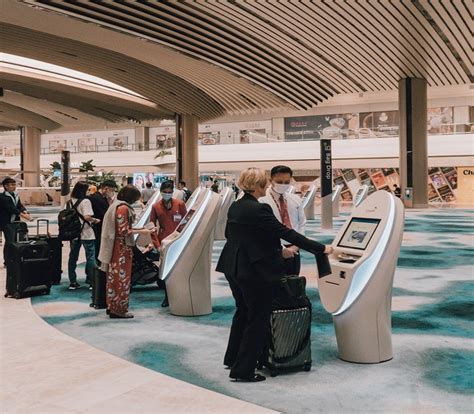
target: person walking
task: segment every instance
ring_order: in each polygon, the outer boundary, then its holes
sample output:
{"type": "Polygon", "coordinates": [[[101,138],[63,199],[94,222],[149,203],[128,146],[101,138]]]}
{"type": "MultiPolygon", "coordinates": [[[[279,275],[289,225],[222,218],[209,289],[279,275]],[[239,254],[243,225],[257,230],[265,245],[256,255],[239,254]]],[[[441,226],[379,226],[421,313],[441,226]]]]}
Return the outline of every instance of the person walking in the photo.
{"type": "Polygon", "coordinates": [[[155,189],[153,189],[153,185],[151,182],[147,182],[145,186],[147,187],[141,192],[141,200],[144,205],[146,205],[150,199],[151,199],[155,192],[155,189]]]}

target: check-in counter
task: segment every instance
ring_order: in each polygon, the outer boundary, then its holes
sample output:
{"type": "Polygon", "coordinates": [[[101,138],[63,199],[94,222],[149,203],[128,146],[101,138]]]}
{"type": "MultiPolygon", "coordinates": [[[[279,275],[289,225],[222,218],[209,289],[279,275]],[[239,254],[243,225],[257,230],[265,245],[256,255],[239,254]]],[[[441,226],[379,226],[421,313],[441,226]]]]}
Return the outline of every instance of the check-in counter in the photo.
{"type": "Polygon", "coordinates": [[[401,201],[386,191],[376,191],[357,207],[336,236],[332,245],[334,251],[329,257],[332,273],[318,279],[321,301],[326,310],[332,314],[335,328],[340,359],[347,361],[362,363],[379,363],[392,358],[391,322],[391,304],[393,280],[402,240],[404,224],[404,208],[401,201]]]}
{"type": "Polygon", "coordinates": [[[367,198],[369,191],[369,186],[365,184],[358,189],[358,190],[354,198],[353,203],[354,207],[357,207],[363,201],[367,198]]]}
{"type": "Polygon", "coordinates": [[[215,229],[215,240],[225,240],[225,231],[227,220],[227,216],[229,208],[233,201],[233,191],[230,187],[226,187],[221,191],[220,195],[221,199],[221,203],[218,217],[215,229]]]}
{"type": "Polygon", "coordinates": [[[331,201],[332,199],[332,211],[333,217],[335,217],[339,216],[339,203],[340,197],[343,187],[342,185],[338,184],[333,188],[332,196],[331,201]]]}
{"type": "Polygon", "coordinates": [[[187,213],[174,232],[162,241],[159,279],[165,280],[170,310],[172,314],[180,316],[197,316],[212,313],[210,277],[211,273],[211,258],[215,227],[221,205],[221,199],[218,194],[203,188],[195,198],[187,213]]]}
{"type": "Polygon", "coordinates": [[[304,210],[305,216],[307,220],[315,220],[315,209],[314,202],[317,191],[319,185],[317,183],[320,179],[313,181],[309,188],[304,195],[302,201],[302,207],[304,210]]]}

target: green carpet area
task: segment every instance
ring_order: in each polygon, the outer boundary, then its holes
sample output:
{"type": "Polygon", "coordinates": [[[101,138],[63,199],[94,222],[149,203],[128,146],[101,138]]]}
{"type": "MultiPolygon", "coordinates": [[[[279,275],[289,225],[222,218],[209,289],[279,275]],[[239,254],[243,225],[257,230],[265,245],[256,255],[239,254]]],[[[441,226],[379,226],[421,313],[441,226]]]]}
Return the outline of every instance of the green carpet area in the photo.
{"type": "MultiPolygon", "coordinates": [[[[338,359],[332,317],[321,306],[314,267],[314,257],[302,254],[302,273],[308,277],[308,295],[313,304],[312,339],[313,369],[309,372],[298,372],[279,376],[258,384],[231,383],[222,362],[234,309],[234,303],[227,283],[223,275],[212,272],[213,313],[207,316],[182,318],[170,315],[167,309],[161,308],[163,292],[152,286],[133,289],[130,310],[136,315],[133,320],[110,320],[103,311],[97,311],[89,307],[90,291],[84,288],[72,292],[67,290],[66,276],[61,285],[53,287],[51,295],[33,298],[34,308],[46,321],[65,333],[122,358],[176,378],[231,396],[286,413],[399,412],[421,412],[432,413],[471,412],[474,405],[474,297],[474,210],[439,209],[407,211],[404,239],[394,281],[392,318],[394,359],[383,364],[365,365],[347,363],[338,359]]],[[[336,218],[334,231],[322,233],[318,220],[308,222],[307,235],[328,244],[348,215],[336,218]]],[[[224,242],[215,242],[213,256],[214,266],[223,246],[224,242]]],[[[84,269],[81,265],[78,270],[79,279],[84,278],[84,269]]]]}

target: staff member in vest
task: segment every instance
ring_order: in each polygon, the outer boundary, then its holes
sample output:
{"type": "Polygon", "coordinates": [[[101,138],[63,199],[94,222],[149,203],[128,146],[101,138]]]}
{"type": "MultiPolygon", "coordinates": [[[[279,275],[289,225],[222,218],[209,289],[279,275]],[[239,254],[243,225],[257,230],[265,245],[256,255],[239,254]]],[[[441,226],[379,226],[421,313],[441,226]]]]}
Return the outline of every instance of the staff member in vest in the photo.
{"type": "Polygon", "coordinates": [[[160,187],[161,196],[162,198],[153,205],[149,221],[159,226],[158,237],[152,237],[155,245],[157,248],[161,246],[161,241],[173,232],[174,232],[182,219],[187,213],[186,205],[183,201],[173,198],[174,186],[174,182],[170,180],[162,183],[160,187]]]}
{"type": "Polygon", "coordinates": [[[7,243],[11,243],[15,241],[16,227],[15,221],[19,221],[21,218],[28,221],[32,221],[32,218],[23,205],[16,191],[16,181],[8,176],[2,182],[4,192],[0,194],[0,229],[3,233],[4,239],[4,261],[5,259],[5,248],[7,243]]]}
{"type": "MultiPolygon", "coordinates": [[[[276,218],[287,227],[294,230],[300,234],[304,234],[305,230],[306,219],[301,199],[295,194],[288,193],[293,175],[291,168],[283,165],[279,165],[272,168],[270,175],[271,177],[271,186],[267,191],[265,196],[259,199],[259,202],[269,204],[276,218]]],[[[283,256],[285,260],[286,275],[299,275],[300,271],[301,263],[299,252],[299,248],[286,242],[283,242],[283,256]]]]}
{"type": "Polygon", "coordinates": [[[316,254],[331,253],[332,248],[309,239],[282,224],[277,220],[268,204],[259,203],[258,199],[264,196],[268,182],[264,169],[250,168],[243,171],[239,177],[238,186],[245,194],[241,199],[233,203],[229,209],[226,230],[227,241],[219,259],[216,270],[225,274],[236,303],[236,310],[233,320],[224,364],[231,367],[230,376],[234,381],[249,382],[257,382],[265,380],[264,376],[255,373],[257,362],[263,350],[272,308],[273,292],[273,284],[285,275],[280,239],[316,254]]]}

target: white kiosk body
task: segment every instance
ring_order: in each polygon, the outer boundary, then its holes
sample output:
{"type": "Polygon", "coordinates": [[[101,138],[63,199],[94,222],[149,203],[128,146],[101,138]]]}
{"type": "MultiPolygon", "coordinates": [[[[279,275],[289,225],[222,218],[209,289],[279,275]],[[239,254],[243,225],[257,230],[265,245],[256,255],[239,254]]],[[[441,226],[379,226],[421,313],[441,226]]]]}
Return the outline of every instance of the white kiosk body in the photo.
{"type": "MultiPolygon", "coordinates": [[[[153,205],[161,199],[161,194],[158,189],[149,200],[146,205],[141,214],[135,222],[134,227],[139,228],[145,227],[149,222],[152,209],[153,205]]],[[[144,235],[134,234],[135,243],[139,246],[146,246],[151,243],[151,239],[150,235],[144,235]]]]}
{"type": "Polygon", "coordinates": [[[361,202],[367,198],[369,190],[369,186],[365,184],[360,187],[355,196],[353,202],[354,207],[357,207],[361,202]]]}
{"type": "Polygon", "coordinates": [[[215,229],[215,233],[214,240],[225,240],[225,231],[227,220],[227,216],[229,208],[233,201],[233,190],[229,187],[227,187],[222,190],[220,194],[221,198],[221,203],[217,221],[215,229]]]}
{"type": "Polygon", "coordinates": [[[361,363],[377,363],[389,360],[393,357],[391,335],[391,306],[393,279],[402,240],[404,224],[404,208],[401,200],[382,190],[374,193],[358,206],[336,236],[332,246],[334,250],[329,259],[333,273],[318,280],[321,300],[325,309],[333,315],[339,353],[339,357],[345,361],[361,363]]]}
{"type": "Polygon", "coordinates": [[[209,314],[212,312],[210,276],[211,272],[211,259],[214,231],[221,202],[220,196],[208,189],[202,189],[197,196],[187,214],[182,220],[175,231],[162,241],[162,245],[159,277],[166,282],[167,293],[171,313],[180,316],[196,316],[209,314]]]}
{"type": "Polygon", "coordinates": [[[310,185],[310,187],[309,188],[304,195],[302,201],[302,207],[304,210],[305,216],[307,220],[314,220],[315,218],[315,213],[314,202],[318,187],[316,180],[310,185]]]}
{"type": "Polygon", "coordinates": [[[332,213],[333,217],[335,217],[339,216],[339,200],[343,187],[341,184],[337,184],[333,189],[332,196],[332,213]]]}
{"type": "Polygon", "coordinates": [[[189,198],[186,202],[186,209],[189,211],[193,206],[199,195],[204,189],[203,187],[199,186],[193,192],[189,198]]]}

